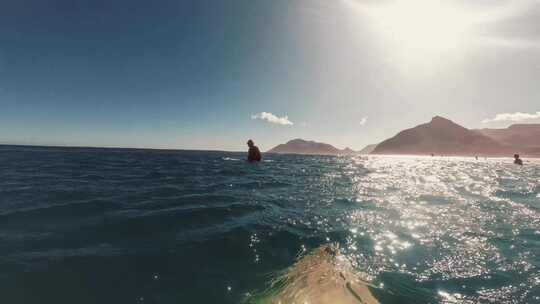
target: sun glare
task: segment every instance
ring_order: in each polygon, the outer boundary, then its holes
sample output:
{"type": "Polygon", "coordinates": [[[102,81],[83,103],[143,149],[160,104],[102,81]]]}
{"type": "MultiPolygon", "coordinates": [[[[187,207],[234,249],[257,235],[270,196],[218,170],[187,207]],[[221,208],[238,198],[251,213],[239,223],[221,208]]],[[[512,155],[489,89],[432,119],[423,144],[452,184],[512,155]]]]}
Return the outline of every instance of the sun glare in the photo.
{"type": "Polygon", "coordinates": [[[448,61],[449,58],[463,52],[467,46],[467,42],[473,23],[473,19],[464,9],[452,4],[451,1],[431,0],[399,0],[395,1],[385,1],[384,3],[367,5],[354,1],[353,5],[364,15],[368,17],[375,31],[383,38],[383,42],[388,46],[388,51],[395,55],[400,62],[409,65],[417,65],[422,64],[431,65],[448,61]]]}

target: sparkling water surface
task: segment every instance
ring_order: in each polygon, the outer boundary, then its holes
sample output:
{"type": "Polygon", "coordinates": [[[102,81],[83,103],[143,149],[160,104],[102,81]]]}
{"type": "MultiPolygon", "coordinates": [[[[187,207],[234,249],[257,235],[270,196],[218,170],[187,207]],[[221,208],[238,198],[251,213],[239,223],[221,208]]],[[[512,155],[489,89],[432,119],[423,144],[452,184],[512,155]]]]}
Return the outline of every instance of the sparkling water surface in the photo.
{"type": "Polygon", "coordinates": [[[372,291],[382,303],[540,303],[540,160],[526,160],[523,167],[513,165],[511,159],[412,157],[265,155],[263,163],[253,164],[245,162],[243,153],[194,151],[176,151],[0,146],[0,303],[255,303],[260,292],[304,254],[322,245],[336,243],[358,272],[370,281],[372,291]]]}

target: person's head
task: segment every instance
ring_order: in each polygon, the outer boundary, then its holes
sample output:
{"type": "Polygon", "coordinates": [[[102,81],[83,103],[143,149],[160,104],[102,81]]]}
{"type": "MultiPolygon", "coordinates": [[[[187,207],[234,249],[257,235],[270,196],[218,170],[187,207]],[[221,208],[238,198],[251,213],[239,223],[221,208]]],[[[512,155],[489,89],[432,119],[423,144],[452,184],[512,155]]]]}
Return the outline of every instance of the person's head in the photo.
{"type": "Polygon", "coordinates": [[[254,146],[254,143],[250,138],[247,142],[248,147],[250,147],[254,146]]]}
{"type": "Polygon", "coordinates": [[[520,155],[519,157],[519,154],[514,154],[514,158],[517,159],[519,159],[520,155]]]}

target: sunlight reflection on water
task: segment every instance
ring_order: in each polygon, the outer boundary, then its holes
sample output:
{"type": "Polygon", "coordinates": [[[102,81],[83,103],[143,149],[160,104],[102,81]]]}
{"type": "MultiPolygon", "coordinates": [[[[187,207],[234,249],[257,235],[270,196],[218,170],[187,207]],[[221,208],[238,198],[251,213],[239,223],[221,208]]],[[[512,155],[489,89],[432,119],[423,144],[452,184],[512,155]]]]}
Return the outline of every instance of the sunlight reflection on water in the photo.
{"type": "Polygon", "coordinates": [[[328,233],[341,228],[349,233],[341,249],[358,271],[365,273],[364,278],[374,282],[382,282],[381,273],[404,274],[419,284],[432,285],[436,282],[452,282],[453,290],[439,290],[434,297],[442,303],[519,303],[532,301],[538,293],[539,284],[540,232],[540,203],[538,199],[540,180],[540,167],[538,162],[530,162],[524,167],[515,166],[503,159],[476,160],[464,158],[398,157],[371,157],[339,158],[338,170],[325,173],[320,182],[321,191],[340,195],[339,191],[348,191],[352,198],[348,200],[349,207],[342,214],[325,208],[336,208],[339,201],[329,199],[327,204],[313,206],[309,211],[309,216],[294,220],[328,233]],[[500,286],[503,276],[512,276],[515,283],[500,286]]]}

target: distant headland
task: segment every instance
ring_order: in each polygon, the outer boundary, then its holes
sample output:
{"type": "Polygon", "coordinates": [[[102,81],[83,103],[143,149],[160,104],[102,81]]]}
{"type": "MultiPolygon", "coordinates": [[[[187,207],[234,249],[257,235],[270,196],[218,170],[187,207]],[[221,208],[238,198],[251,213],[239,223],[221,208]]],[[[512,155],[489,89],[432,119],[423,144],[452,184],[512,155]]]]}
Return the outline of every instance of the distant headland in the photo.
{"type": "Polygon", "coordinates": [[[267,151],[267,153],[293,154],[316,155],[343,155],[352,154],[357,153],[350,148],[346,148],[342,150],[335,147],[329,144],[313,141],[309,141],[301,139],[293,139],[284,144],[281,144],[267,151]]]}

